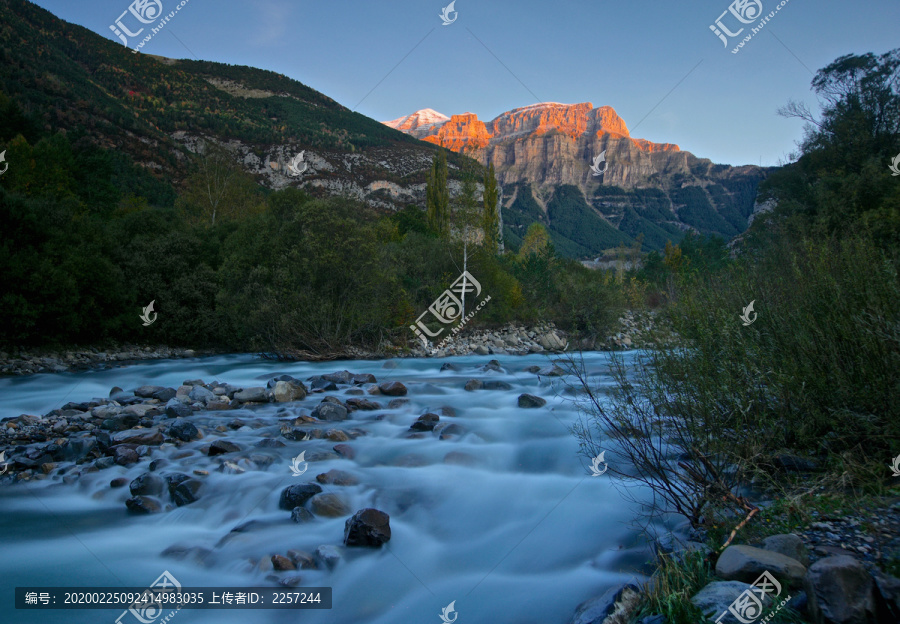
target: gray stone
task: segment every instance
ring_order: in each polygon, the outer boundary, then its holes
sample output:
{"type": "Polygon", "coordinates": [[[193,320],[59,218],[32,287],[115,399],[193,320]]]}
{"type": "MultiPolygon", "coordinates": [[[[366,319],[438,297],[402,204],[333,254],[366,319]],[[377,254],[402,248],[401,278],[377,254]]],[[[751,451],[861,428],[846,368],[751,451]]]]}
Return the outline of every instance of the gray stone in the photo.
{"type": "MultiPolygon", "coordinates": [[[[691,602],[710,620],[716,620],[722,624],[745,624],[736,618],[728,609],[735,600],[745,591],[750,589],[752,585],[738,581],[711,582],[691,598],[691,602]],[[724,613],[725,615],[719,621],[718,619],[724,613]]],[[[766,594],[763,599],[764,609],[768,609],[772,604],[772,597],[766,594]]],[[[755,597],[760,594],[754,593],[755,597]]]]}
{"type": "Polygon", "coordinates": [[[632,603],[640,593],[639,588],[631,583],[613,587],[609,589],[601,595],[590,599],[578,605],[570,624],[602,624],[606,621],[607,617],[617,610],[617,606],[621,603],[632,603]]]}
{"type": "Polygon", "coordinates": [[[286,402],[297,401],[305,399],[307,395],[307,389],[301,382],[276,381],[273,391],[275,401],[281,403],[286,402]]]}
{"type": "Polygon", "coordinates": [[[484,387],[484,383],[480,380],[475,379],[471,379],[466,382],[464,389],[467,391],[473,391],[482,389],[484,387]]]}
{"type": "Polygon", "coordinates": [[[488,390],[511,390],[512,386],[506,382],[500,381],[484,381],[483,384],[483,389],[488,390]]]}
{"type": "Polygon", "coordinates": [[[169,418],[185,418],[192,415],[193,411],[189,406],[183,403],[176,398],[172,398],[165,404],[165,415],[169,418]]]}
{"type": "Polygon", "coordinates": [[[812,621],[818,624],[868,624],[875,621],[874,581],[860,562],[850,556],[839,555],[823,558],[811,565],[804,581],[804,588],[808,597],[808,608],[812,621]]]}
{"type": "Polygon", "coordinates": [[[164,440],[162,433],[156,429],[130,429],[132,430],[121,431],[111,436],[110,445],[127,444],[155,446],[162,444],[164,440]]]}
{"type": "Polygon", "coordinates": [[[325,400],[321,403],[312,411],[311,416],[326,421],[340,421],[348,419],[348,410],[342,405],[325,400]]]}
{"type": "Polygon", "coordinates": [[[321,545],[316,549],[315,554],[316,561],[324,567],[333,570],[341,559],[342,557],[341,551],[339,547],[331,545],[321,545]]]}
{"type": "Polygon", "coordinates": [[[798,561],[779,553],[744,545],[735,545],[727,547],[717,561],[715,571],[718,576],[726,580],[732,580],[753,583],[766,570],[779,580],[785,579],[790,587],[799,587],[806,572],[806,568],[798,561]]]}
{"type": "Polygon", "coordinates": [[[251,387],[235,393],[233,398],[240,403],[255,402],[263,403],[268,401],[268,396],[265,388],[261,387],[251,387]]]}
{"type": "Polygon", "coordinates": [[[808,567],[810,561],[808,551],[800,537],[794,534],[781,534],[767,537],[763,541],[763,548],[769,551],[776,552],[796,560],[804,566],[808,567]]]}
{"type": "MultiPolygon", "coordinates": [[[[205,404],[211,400],[214,400],[216,395],[212,392],[201,385],[194,385],[188,395],[192,402],[200,402],[205,404]]],[[[190,385],[189,383],[184,385],[190,385]]]]}

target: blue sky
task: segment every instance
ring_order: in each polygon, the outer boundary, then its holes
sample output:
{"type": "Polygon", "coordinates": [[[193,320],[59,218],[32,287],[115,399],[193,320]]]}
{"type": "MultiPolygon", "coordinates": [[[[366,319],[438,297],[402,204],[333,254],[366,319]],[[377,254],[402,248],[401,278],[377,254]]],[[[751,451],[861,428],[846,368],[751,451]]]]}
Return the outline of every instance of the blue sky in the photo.
{"type": "MultiPolygon", "coordinates": [[[[806,101],[815,111],[817,102],[808,88],[814,72],[845,53],[886,52],[899,45],[900,1],[883,0],[849,3],[836,0],[791,0],[735,55],[730,50],[748,33],[751,25],[726,48],[708,28],[731,5],[729,0],[656,1],[648,0],[587,1],[567,0],[456,0],[457,20],[443,27],[439,15],[449,0],[312,1],[308,0],[189,0],[171,22],[143,48],[145,52],[178,58],[193,58],[270,69],[300,81],[376,120],[393,119],[422,108],[432,108],[448,115],[471,111],[487,122],[504,111],[542,101],[611,105],[626,122],[634,137],[673,144],[718,163],[775,165],[785,161],[802,135],[802,122],[776,116],[776,109],[791,99],[806,101]]],[[[116,41],[109,27],[130,4],[132,0],[37,0],[37,4],[66,19],[116,41]]],[[[729,14],[722,22],[734,32],[741,24],[729,14]]],[[[781,2],[761,0],[765,16],[781,2]]],[[[175,9],[176,0],[161,0],[165,13],[175,9]]]]}

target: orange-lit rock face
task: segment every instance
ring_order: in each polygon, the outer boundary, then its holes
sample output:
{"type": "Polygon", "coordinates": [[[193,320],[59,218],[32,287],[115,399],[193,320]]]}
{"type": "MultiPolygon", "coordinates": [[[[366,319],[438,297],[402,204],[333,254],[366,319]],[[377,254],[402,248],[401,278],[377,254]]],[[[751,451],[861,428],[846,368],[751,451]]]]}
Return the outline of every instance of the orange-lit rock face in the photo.
{"type": "Polygon", "coordinates": [[[424,137],[423,140],[442,146],[457,152],[462,152],[485,147],[489,144],[491,136],[484,123],[477,119],[477,115],[470,113],[459,115],[454,115],[437,130],[436,134],[424,137]]]}
{"type": "Polygon", "coordinates": [[[631,138],[627,125],[613,108],[606,106],[595,108],[588,102],[573,105],[546,103],[519,108],[503,113],[487,124],[471,113],[447,117],[428,108],[406,117],[385,123],[421,139],[473,157],[485,165],[493,163],[501,184],[528,181],[543,186],[548,185],[573,184],[585,190],[598,184],[622,186],[626,188],[645,184],[659,171],[690,173],[686,154],[676,145],[631,138]],[[591,160],[605,150],[609,167],[601,178],[594,176],[590,168],[591,160]]]}

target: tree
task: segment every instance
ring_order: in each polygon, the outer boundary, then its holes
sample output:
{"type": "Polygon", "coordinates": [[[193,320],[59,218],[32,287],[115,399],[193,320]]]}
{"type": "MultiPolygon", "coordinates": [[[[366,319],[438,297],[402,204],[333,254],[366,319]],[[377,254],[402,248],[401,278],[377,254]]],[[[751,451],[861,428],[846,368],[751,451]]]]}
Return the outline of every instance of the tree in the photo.
{"type": "Polygon", "coordinates": [[[200,146],[197,161],[198,169],[187,181],[187,187],[181,202],[182,207],[188,207],[187,212],[203,215],[204,220],[208,218],[211,225],[215,225],[216,219],[225,213],[233,215],[238,212],[236,204],[243,204],[248,190],[245,177],[231,153],[225,148],[214,142],[205,142],[200,146]]]}
{"type": "MultiPolygon", "coordinates": [[[[475,174],[471,166],[463,171],[461,192],[454,201],[455,209],[453,216],[453,221],[456,233],[462,241],[463,253],[463,273],[467,272],[468,268],[469,244],[473,240],[479,220],[478,203],[476,197],[477,188],[475,180],[475,174]]],[[[463,296],[462,303],[461,316],[465,319],[465,300],[463,296]]],[[[465,276],[463,286],[465,293],[465,276]]]]}
{"type": "Polygon", "coordinates": [[[426,190],[426,210],[429,229],[439,236],[449,236],[449,215],[450,201],[448,185],[447,162],[445,153],[441,149],[433,158],[432,167],[428,174],[426,190]]]}
{"type": "Polygon", "coordinates": [[[541,223],[533,222],[528,228],[521,247],[518,254],[520,260],[524,260],[528,256],[533,254],[540,255],[545,253],[551,246],[550,236],[545,227],[541,223]]]}
{"type": "Polygon", "coordinates": [[[483,181],[484,185],[483,202],[483,219],[482,228],[484,232],[484,237],[485,245],[491,253],[497,253],[499,241],[501,234],[499,212],[501,210],[497,182],[493,163],[491,163],[485,172],[483,181]]]}

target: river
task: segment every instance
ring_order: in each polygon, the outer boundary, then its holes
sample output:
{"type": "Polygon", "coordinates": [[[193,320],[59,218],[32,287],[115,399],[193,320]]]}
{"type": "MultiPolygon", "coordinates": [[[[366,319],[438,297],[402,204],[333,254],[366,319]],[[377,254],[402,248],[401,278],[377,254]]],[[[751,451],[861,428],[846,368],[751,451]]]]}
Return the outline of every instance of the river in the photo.
{"type": "MultiPolygon", "coordinates": [[[[453,601],[457,623],[567,624],[578,604],[612,586],[643,577],[649,555],[646,543],[632,522],[639,512],[635,503],[627,503],[606,475],[593,479],[568,427],[579,417],[561,378],[540,378],[522,370],[529,365],[549,366],[548,356],[536,355],[497,358],[507,372],[482,371],[490,356],[313,363],[270,362],[244,355],[146,362],[115,369],[0,379],[0,417],[45,413],[67,402],[107,396],[112,385],[128,389],[147,384],[177,387],[186,379],[220,380],[234,385],[257,386],[281,372],[301,379],[342,369],[405,383],[410,403],[398,409],[351,413],[353,420],[333,424],[366,432],[350,442],[356,457],[312,461],[305,476],[293,477],[290,459],[305,450],[313,456],[334,446],[329,440],[285,441],[284,448],[253,448],[264,434],[277,437],[279,418],[307,412],[323,398],[317,393],[296,404],[270,404],[236,410],[197,413],[191,418],[210,440],[217,426],[241,418],[248,426],[229,432],[227,439],[268,458],[240,475],[216,471],[222,457],[208,457],[196,450],[205,440],[154,449],[152,457],[167,459],[166,470],[208,470],[199,501],[164,513],[140,516],[126,512],[127,488],[110,488],[113,477],[132,479],[147,471],[148,461],[86,473],[69,485],[53,475],[42,481],[0,485],[0,591],[3,597],[3,622],[54,624],[114,622],[122,610],[14,610],[13,587],[63,586],[148,587],[165,569],[185,586],[272,586],[254,561],[294,549],[312,552],[321,544],[341,545],[346,516],[298,524],[277,506],[282,489],[334,468],[358,476],[359,485],[325,488],[345,497],[353,511],[371,506],[389,513],[393,539],[381,549],[351,548],[333,570],[298,570],[303,586],[333,586],[332,610],[180,610],[171,622],[228,624],[297,622],[339,624],[441,624],[441,611],[453,601]],[[452,407],[465,434],[446,441],[429,434],[420,439],[407,439],[407,430],[419,414],[444,406],[452,407]],[[195,558],[178,559],[161,553],[172,546],[211,550],[201,566],[195,558]],[[465,391],[463,385],[469,378],[506,381],[513,389],[465,391]],[[534,409],[517,408],[517,398],[523,391],[545,398],[548,405],[534,409]],[[238,525],[255,520],[263,527],[220,540],[238,525]],[[452,362],[459,371],[439,371],[444,362],[452,362]]],[[[611,386],[608,353],[586,353],[583,360],[595,383],[611,386]]],[[[387,397],[367,397],[386,405],[387,397]]],[[[139,621],[129,614],[122,623],[139,621]]]]}

